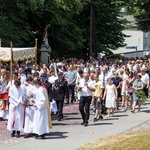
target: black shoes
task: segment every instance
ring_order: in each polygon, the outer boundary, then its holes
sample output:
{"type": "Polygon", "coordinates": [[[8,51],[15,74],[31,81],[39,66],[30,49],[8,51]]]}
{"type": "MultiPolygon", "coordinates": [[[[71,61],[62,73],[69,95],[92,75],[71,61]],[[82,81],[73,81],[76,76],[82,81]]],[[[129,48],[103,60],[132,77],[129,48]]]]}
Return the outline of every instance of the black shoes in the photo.
{"type": "Polygon", "coordinates": [[[82,125],[84,125],[85,124],[84,120],[81,124],[82,125]]]}
{"type": "Polygon", "coordinates": [[[94,122],[98,121],[100,119],[94,118],[93,121],[94,122]]]}
{"type": "Polygon", "coordinates": [[[15,137],[14,136],[16,132],[14,130],[11,134],[11,137],[15,137]]]}
{"type": "Polygon", "coordinates": [[[103,118],[103,116],[99,116],[99,119],[102,120],[103,118]]]}
{"type": "MultiPolygon", "coordinates": [[[[14,131],[11,133],[11,137],[14,137],[16,133],[16,131],[14,131]]],[[[20,136],[20,131],[17,131],[17,133],[16,137],[19,138],[20,136]]]]}
{"type": "Polygon", "coordinates": [[[82,125],[86,126],[84,127],[88,126],[88,122],[84,122],[84,121],[80,124],[82,125]]]}
{"type": "Polygon", "coordinates": [[[36,135],[35,138],[38,139],[45,139],[45,134],[41,135],[36,135]]]}
{"type": "Polygon", "coordinates": [[[84,127],[88,126],[88,125],[87,121],[84,125],[84,127]]]}
{"type": "Polygon", "coordinates": [[[15,137],[19,138],[20,136],[20,131],[17,131],[17,136],[15,137]]]}
{"type": "Polygon", "coordinates": [[[60,120],[63,119],[63,113],[61,117],[58,117],[58,121],[62,121],[60,120]]]}

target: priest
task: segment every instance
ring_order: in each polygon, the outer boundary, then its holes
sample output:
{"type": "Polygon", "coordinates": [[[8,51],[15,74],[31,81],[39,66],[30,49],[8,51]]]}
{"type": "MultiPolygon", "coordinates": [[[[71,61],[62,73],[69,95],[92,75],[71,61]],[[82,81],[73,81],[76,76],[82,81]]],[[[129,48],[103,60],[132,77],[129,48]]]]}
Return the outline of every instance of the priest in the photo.
{"type": "Polygon", "coordinates": [[[33,121],[33,133],[37,134],[36,135],[36,138],[39,139],[45,139],[45,134],[48,133],[49,133],[49,129],[52,127],[51,120],[49,105],[49,102],[46,89],[41,86],[42,85],[40,79],[36,79],[38,80],[35,80],[35,85],[37,89],[36,91],[35,98],[36,96],[34,105],[35,109],[33,121]]]}
{"type": "Polygon", "coordinates": [[[17,132],[17,138],[21,137],[20,136],[20,131],[24,130],[23,129],[24,121],[24,105],[26,102],[25,90],[21,85],[21,84],[20,80],[15,80],[14,83],[15,84],[11,86],[9,90],[9,111],[8,120],[7,129],[10,131],[12,131],[11,136],[12,137],[14,137],[17,132]]]}

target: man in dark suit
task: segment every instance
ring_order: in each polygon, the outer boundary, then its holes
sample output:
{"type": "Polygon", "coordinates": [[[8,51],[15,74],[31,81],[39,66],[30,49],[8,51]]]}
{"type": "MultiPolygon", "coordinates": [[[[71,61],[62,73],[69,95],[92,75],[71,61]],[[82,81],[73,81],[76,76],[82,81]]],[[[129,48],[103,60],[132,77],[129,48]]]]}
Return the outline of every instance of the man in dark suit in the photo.
{"type": "Polygon", "coordinates": [[[62,111],[63,113],[63,107],[65,95],[67,100],[69,98],[69,94],[68,90],[67,81],[63,78],[63,74],[64,73],[60,72],[58,74],[58,78],[59,79],[55,80],[53,94],[54,94],[53,98],[54,96],[54,100],[56,100],[56,102],[58,110],[57,117],[58,121],[62,121],[60,120],[63,119],[63,115],[62,111]]]}
{"type": "Polygon", "coordinates": [[[48,94],[49,102],[52,102],[53,97],[52,90],[52,84],[51,83],[47,81],[47,75],[46,74],[42,74],[41,76],[41,80],[42,86],[44,86],[47,90],[48,94]]]}

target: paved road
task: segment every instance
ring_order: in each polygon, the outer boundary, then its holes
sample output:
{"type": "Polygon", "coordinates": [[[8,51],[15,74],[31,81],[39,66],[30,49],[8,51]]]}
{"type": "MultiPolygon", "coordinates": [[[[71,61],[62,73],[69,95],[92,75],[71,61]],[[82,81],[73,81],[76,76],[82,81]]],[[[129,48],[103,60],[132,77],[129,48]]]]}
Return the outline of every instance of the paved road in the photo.
{"type": "Polygon", "coordinates": [[[47,136],[45,140],[37,140],[33,138],[24,139],[23,136],[18,139],[14,137],[15,138],[10,138],[10,132],[6,130],[6,122],[0,122],[0,149],[7,150],[51,150],[49,149],[58,150],[74,150],[87,143],[90,142],[97,140],[97,139],[106,137],[112,135],[114,135],[130,131],[131,130],[133,131],[136,126],[135,130],[139,129],[142,123],[147,121],[150,120],[150,100],[147,100],[146,104],[142,106],[141,112],[132,114],[129,109],[127,112],[122,112],[124,111],[120,110],[116,113],[114,117],[107,118],[104,115],[104,119],[97,122],[93,123],[93,115],[90,116],[90,120],[89,125],[88,127],[81,126],[80,123],[82,122],[81,117],[78,111],[78,104],[70,105],[65,107],[64,111],[65,115],[64,119],[60,122],[58,122],[53,116],[53,129],[51,129],[51,131],[47,136]]]}

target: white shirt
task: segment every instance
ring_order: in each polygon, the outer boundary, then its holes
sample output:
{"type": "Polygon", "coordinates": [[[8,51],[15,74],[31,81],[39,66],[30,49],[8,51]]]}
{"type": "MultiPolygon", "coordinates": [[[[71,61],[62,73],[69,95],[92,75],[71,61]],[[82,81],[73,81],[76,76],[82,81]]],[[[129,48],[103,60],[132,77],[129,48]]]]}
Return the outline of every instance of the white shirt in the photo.
{"type": "Polygon", "coordinates": [[[146,85],[147,85],[149,78],[149,76],[146,72],[143,76],[141,73],[142,78],[141,76],[141,81],[146,85]]]}
{"type": "MultiPolygon", "coordinates": [[[[112,72],[107,72],[105,75],[105,86],[107,84],[107,80],[108,78],[112,78],[113,77],[112,72]]],[[[103,78],[104,74],[102,72],[99,76],[99,81],[102,81],[103,83],[103,78]]]]}
{"type": "Polygon", "coordinates": [[[93,81],[90,79],[86,82],[84,78],[80,80],[80,81],[79,87],[83,87],[82,88],[81,92],[82,91],[81,95],[84,96],[92,96],[92,92],[93,91],[89,90],[90,89],[85,86],[85,83],[87,83],[89,87],[93,87],[95,90],[95,85],[93,81]]]}
{"type": "Polygon", "coordinates": [[[51,75],[48,79],[48,81],[52,84],[54,84],[55,80],[59,78],[58,77],[54,75],[52,77],[51,75]]]}

